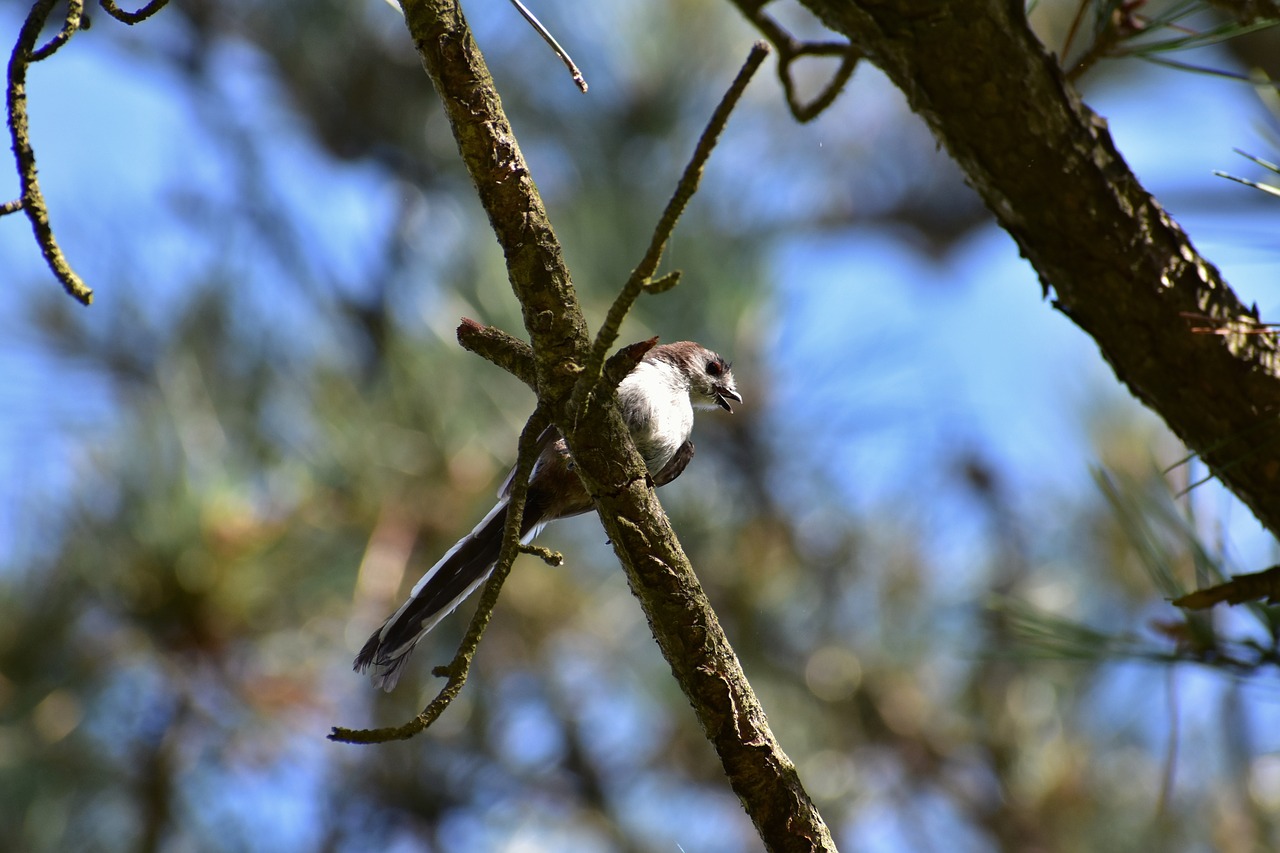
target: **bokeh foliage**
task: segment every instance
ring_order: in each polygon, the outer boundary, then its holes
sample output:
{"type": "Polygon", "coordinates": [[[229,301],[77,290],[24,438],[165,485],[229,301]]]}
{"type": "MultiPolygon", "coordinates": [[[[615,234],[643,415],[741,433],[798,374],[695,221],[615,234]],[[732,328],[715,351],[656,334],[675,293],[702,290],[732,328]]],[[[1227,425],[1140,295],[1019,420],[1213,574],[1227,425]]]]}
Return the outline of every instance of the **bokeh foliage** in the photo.
{"type": "MultiPolygon", "coordinates": [[[[83,37],[110,62],[165,75],[214,169],[147,198],[145,239],[80,212],[81,253],[96,257],[100,303],[86,315],[33,284],[6,358],[39,350],[77,395],[107,400],[91,430],[75,418],[41,425],[67,435],[65,488],[21,490],[10,563],[0,577],[0,850],[751,850],[755,840],[656,650],[594,519],[565,523],[545,538],[569,558],[564,569],[522,559],[507,586],[464,696],[424,738],[368,750],[325,742],[330,724],[400,723],[432,692],[429,666],[448,657],[462,620],[447,620],[419,650],[413,676],[387,699],[348,671],[353,650],[422,571],[487,509],[532,396],[450,339],[462,315],[520,331],[500,262],[429,89],[394,15],[377,3],[328,3],[185,3],[135,33],[97,27],[83,37]],[[326,195],[326,179],[361,191],[326,195]],[[204,259],[159,268],[156,257],[204,259]]],[[[732,355],[749,404],[731,418],[702,418],[695,464],[662,498],[783,743],[846,849],[1257,850],[1279,844],[1280,766],[1253,728],[1276,715],[1243,681],[1177,664],[1230,636],[1275,645],[1272,616],[1185,619],[1162,598],[1205,579],[1219,553],[1154,463],[1181,455],[1168,436],[1131,410],[1094,415],[1106,490],[1020,495],[988,455],[960,443],[928,470],[903,470],[903,498],[853,508],[849,479],[806,441],[815,428],[772,407],[773,318],[780,295],[769,282],[770,242],[789,232],[890,221],[937,255],[987,221],[974,199],[913,124],[884,130],[898,158],[886,165],[847,131],[857,105],[823,119],[823,157],[803,157],[775,87],[757,84],[670,250],[684,284],[638,306],[623,337],[696,338],[732,355]],[[916,508],[944,491],[979,521],[962,554],[927,546],[937,518],[916,508]]],[[[580,97],[538,40],[502,5],[470,11],[588,307],[597,317],[634,263],[712,101],[742,55],[751,33],[726,5],[674,1],[539,10],[588,74],[592,99],[580,97]]],[[[829,355],[815,373],[848,355],[843,340],[807,345],[829,355]]],[[[855,385],[876,362],[839,367],[855,385]]]]}

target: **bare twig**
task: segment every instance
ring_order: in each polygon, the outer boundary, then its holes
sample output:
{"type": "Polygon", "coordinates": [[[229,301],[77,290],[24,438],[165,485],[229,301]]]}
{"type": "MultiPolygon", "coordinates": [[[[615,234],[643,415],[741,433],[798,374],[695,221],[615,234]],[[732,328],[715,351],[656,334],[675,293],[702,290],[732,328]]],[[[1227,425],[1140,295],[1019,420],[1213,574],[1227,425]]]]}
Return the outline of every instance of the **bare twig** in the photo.
{"type": "Polygon", "coordinates": [[[31,63],[51,54],[78,28],[83,6],[82,0],[72,0],[63,29],[45,46],[37,51],[36,42],[57,0],[36,0],[23,25],[8,64],[6,97],[8,124],[21,187],[20,200],[5,205],[5,212],[12,212],[20,207],[31,223],[35,238],[50,269],[73,298],[85,305],[92,304],[93,292],[73,270],[57,243],[49,219],[47,206],[38,184],[35,154],[30,139],[26,92],[26,73],[31,63]]]}
{"type": "MultiPolygon", "coordinates": [[[[1276,196],[1280,196],[1280,186],[1269,184],[1265,184],[1233,175],[1219,170],[1214,170],[1213,174],[1251,187],[1276,196]]],[[[1280,165],[1257,157],[1237,148],[1236,153],[1273,173],[1280,175],[1280,165]]]]}
{"type": "Polygon", "coordinates": [[[130,12],[120,9],[113,0],[100,0],[101,7],[112,17],[126,24],[133,25],[145,20],[155,14],[168,4],[169,0],[152,0],[135,12],[130,12]]]}
{"type": "MultiPolygon", "coordinates": [[[[449,679],[437,695],[417,716],[400,726],[371,729],[353,729],[334,727],[327,738],[333,741],[356,744],[370,744],[409,739],[426,729],[436,720],[460,693],[468,677],[471,664],[491,617],[503,584],[518,554],[526,548],[520,544],[520,528],[528,486],[529,477],[536,459],[538,439],[549,422],[542,408],[536,408],[521,433],[501,550],[495,567],[481,594],[475,613],[453,659],[449,664],[434,669],[432,674],[449,679]]],[[[549,563],[552,552],[537,554],[549,563]]]]}
{"type": "MultiPolygon", "coordinates": [[[[751,78],[763,62],[769,51],[767,43],[757,42],[708,122],[666,208],[655,228],[647,251],[612,304],[598,333],[574,389],[569,409],[577,416],[598,388],[606,353],[617,339],[623,321],[636,300],[651,284],[666,245],[681,215],[698,188],[704,168],[734,108],[741,98],[751,78]]],[[[659,292],[669,289],[676,282],[670,275],[658,280],[659,292]]]]}
{"type": "Polygon", "coordinates": [[[562,553],[541,546],[530,544],[523,544],[519,546],[519,552],[533,556],[538,558],[548,565],[554,567],[561,567],[564,563],[564,558],[562,553]]]}
{"type": "Polygon", "coordinates": [[[588,85],[580,71],[570,56],[534,14],[519,0],[510,0],[520,13],[552,49],[565,65],[570,72],[574,82],[584,95],[588,90],[588,85]]]}
{"type": "Polygon", "coordinates": [[[526,343],[495,327],[483,325],[465,317],[457,328],[457,338],[461,346],[511,373],[536,391],[537,381],[532,348],[526,343]]]}
{"type": "Polygon", "coordinates": [[[764,4],[738,3],[739,8],[776,49],[779,55],[778,74],[789,109],[796,120],[805,123],[817,117],[833,103],[849,80],[863,55],[861,51],[848,42],[831,41],[809,42],[797,39],[762,10],[764,4]],[[800,101],[792,73],[794,61],[804,56],[841,57],[841,63],[825,86],[807,103],[800,101]]]}
{"type": "Polygon", "coordinates": [[[81,28],[83,16],[84,4],[83,0],[69,0],[62,28],[49,42],[32,52],[30,58],[31,62],[41,61],[50,57],[59,49],[81,28]]]}
{"type": "Polygon", "coordinates": [[[508,278],[520,304],[534,354],[539,404],[566,436],[578,473],[595,501],[600,517],[660,647],[733,788],[769,850],[835,850],[830,833],[777,739],[657,499],[617,407],[598,406],[580,426],[571,424],[569,402],[592,343],[557,240],[483,59],[456,0],[405,0],[405,19],[419,54],[439,94],[463,160],[506,259],[508,278]]]}

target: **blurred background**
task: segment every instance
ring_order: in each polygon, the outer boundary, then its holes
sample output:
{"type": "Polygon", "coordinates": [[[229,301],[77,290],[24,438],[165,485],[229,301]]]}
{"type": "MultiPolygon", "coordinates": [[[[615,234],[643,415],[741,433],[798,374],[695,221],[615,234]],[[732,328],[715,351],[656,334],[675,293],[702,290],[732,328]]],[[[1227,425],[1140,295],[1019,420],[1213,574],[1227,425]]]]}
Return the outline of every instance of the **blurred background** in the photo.
{"type": "MultiPolygon", "coordinates": [[[[0,219],[0,531],[0,849],[11,851],[751,851],[760,845],[658,652],[594,516],[555,525],[540,542],[566,553],[561,569],[523,557],[508,582],[464,693],[432,729],[412,741],[366,748],[327,742],[329,727],[401,724],[432,697],[472,608],[466,604],[422,643],[399,690],[387,697],[349,670],[354,653],[420,574],[489,508],[533,399],[519,383],[455,345],[453,329],[463,315],[524,334],[499,252],[397,12],[383,2],[188,0],[131,29],[91,10],[93,27],[29,73],[33,137],[58,239],[97,297],[90,310],[74,304],[51,278],[21,217],[0,219]]],[[[845,851],[1260,850],[1280,846],[1280,705],[1274,613],[1245,607],[1189,619],[1166,602],[1177,591],[1276,563],[1275,543],[1212,481],[1176,440],[1117,384],[1091,341],[1044,301],[1035,275],[894,88],[865,63],[834,107],[807,126],[792,122],[772,73],[753,82],[666,257],[684,283],[636,306],[622,338],[696,339],[731,357],[746,403],[734,414],[699,418],[696,461],[661,497],[780,738],[845,851]]],[[[533,7],[583,68],[591,93],[579,95],[556,58],[507,3],[466,5],[594,323],[636,262],[705,120],[757,35],[728,3],[623,0],[533,7]]],[[[1266,321],[1279,319],[1280,205],[1211,171],[1257,176],[1232,147],[1276,160],[1275,116],[1247,82],[1127,60],[1101,62],[1078,82],[1140,178],[1266,321]]],[[[1178,58],[1239,73],[1280,56],[1273,34],[1263,33],[1178,58]]],[[[1044,42],[1061,53],[1077,4],[1044,1],[1033,17],[1044,42]]],[[[834,66],[818,59],[800,65],[801,88],[817,91],[834,66]]],[[[797,8],[770,9],[800,36],[824,37],[797,8]]],[[[15,37],[28,5],[2,0],[0,32],[15,37]]]]}

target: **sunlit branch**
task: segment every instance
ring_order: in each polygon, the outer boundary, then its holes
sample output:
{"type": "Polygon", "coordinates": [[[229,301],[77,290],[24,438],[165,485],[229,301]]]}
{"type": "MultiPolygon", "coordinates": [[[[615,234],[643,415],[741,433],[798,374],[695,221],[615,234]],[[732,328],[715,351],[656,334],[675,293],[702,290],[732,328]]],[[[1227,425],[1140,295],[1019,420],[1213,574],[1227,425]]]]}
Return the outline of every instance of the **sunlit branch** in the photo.
{"type": "Polygon", "coordinates": [[[486,326],[465,317],[457,327],[457,338],[461,346],[509,372],[536,391],[537,379],[532,347],[527,343],[493,326],[486,326]]]}
{"type": "Polygon", "coordinates": [[[145,20],[160,11],[170,0],[153,0],[135,12],[130,12],[120,9],[113,0],[101,0],[100,6],[112,17],[126,24],[133,25],[145,20]]]}
{"type": "Polygon", "coordinates": [[[552,49],[570,72],[573,80],[581,92],[585,94],[588,90],[588,84],[571,57],[533,13],[519,0],[509,0],[519,12],[552,49]]]}
{"type": "Polygon", "coordinates": [[[71,0],[64,28],[47,44],[37,51],[36,42],[57,0],[36,0],[23,25],[8,63],[6,98],[8,125],[21,188],[20,200],[5,204],[4,213],[13,212],[20,208],[31,223],[35,237],[48,266],[71,296],[86,306],[92,303],[93,292],[73,270],[57,243],[49,219],[47,205],[39,187],[35,155],[30,138],[26,93],[26,73],[31,63],[51,54],[78,28],[83,6],[82,0],[71,0]]]}
{"type": "Polygon", "coordinates": [[[67,42],[82,25],[84,6],[83,0],[69,0],[62,28],[49,42],[39,48],[32,51],[30,57],[31,62],[41,61],[50,57],[67,42]]]}
{"type": "MultiPolygon", "coordinates": [[[[582,373],[578,378],[570,404],[571,411],[578,413],[598,388],[606,353],[617,339],[622,322],[638,297],[649,288],[668,241],[680,217],[697,190],[707,162],[732,112],[744,93],[747,85],[768,54],[770,48],[763,42],[757,42],[752,48],[747,59],[710,118],[653,233],[648,249],[611,306],[593,344],[582,373]]],[[[658,280],[658,292],[669,289],[679,280],[671,275],[658,280]]]]}
{"type": "MultiPolygon", "coordinates": [[[[417,716],[400,726],[371,729],[353,729],[334,727],[327,738],[333,741],[356,744],[370,744],[409,739],[431,726],[460,693],[468,677],[471,664],[491,617],[502,587],[518,554],[526,550],[520,543],[520,529],[528,487],[528,481],[537,457],[538,440],[549,422],[543,409],[537,408],[526,423],[519,440],[517,460],[508,506],[502,546],[497,563],[483,589],[474,615],[453,659],[446,665],[433,669],[433,675],[449,679],[436,696],[417,716]]],[[[544,549],[529,552],[556,566],[559,555],[544,549]]]]}

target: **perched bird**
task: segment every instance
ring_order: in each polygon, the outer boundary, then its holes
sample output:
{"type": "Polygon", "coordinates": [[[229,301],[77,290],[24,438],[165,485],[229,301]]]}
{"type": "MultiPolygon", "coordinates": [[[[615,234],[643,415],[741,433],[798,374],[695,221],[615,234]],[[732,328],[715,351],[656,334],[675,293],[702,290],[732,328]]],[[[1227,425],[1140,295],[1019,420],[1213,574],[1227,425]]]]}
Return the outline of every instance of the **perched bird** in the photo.
{"type": "MultiPolygon", "coordinates": [[[[656,485],[662,486],[678,477],[693,456],[691,434],[695,409],[720,407],[732,413],[730,401],[741,402],[728,361],[697,343],[685,341],[654,346],[617,387],[617,401],[634,443],[656,485]]],[[[389,692],[395,687],[407,658],[421,638],[487,578],[498,560],[507,514],[514,471],[500,489],[498,503],[468,535],[453,546],[416,584],[409,597],[368,640],[353,663],[357,672],[371,671],[373,684],[389,692]]],[[[542,448],[531,473],[520,530],[522,542],[528,543],[547,522],[584,513],[592,508],[591,498],[575,472],[565,440],[552,426],[540,438],[542,448]]]]}

